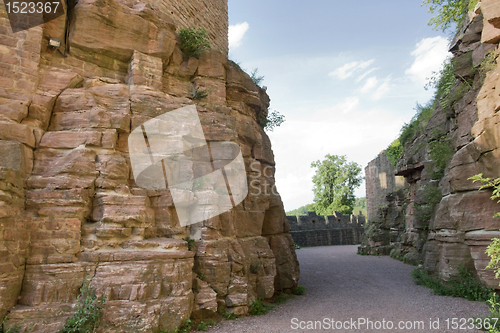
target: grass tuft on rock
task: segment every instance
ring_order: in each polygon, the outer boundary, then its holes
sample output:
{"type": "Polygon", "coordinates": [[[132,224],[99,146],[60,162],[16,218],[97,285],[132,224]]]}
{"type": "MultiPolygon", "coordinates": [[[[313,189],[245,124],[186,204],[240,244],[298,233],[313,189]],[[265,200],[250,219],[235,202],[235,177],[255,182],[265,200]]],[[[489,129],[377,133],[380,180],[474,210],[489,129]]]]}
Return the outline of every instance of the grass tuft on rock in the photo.
{"type": "Polygon", "coordinates": [[[253,316],[262,315],[267,313],[273,309],[273,306],[269,304],[265,304],[261,299],[256,299],[258,300],[253,301],[249,308],[249,314],[253,316]]]}

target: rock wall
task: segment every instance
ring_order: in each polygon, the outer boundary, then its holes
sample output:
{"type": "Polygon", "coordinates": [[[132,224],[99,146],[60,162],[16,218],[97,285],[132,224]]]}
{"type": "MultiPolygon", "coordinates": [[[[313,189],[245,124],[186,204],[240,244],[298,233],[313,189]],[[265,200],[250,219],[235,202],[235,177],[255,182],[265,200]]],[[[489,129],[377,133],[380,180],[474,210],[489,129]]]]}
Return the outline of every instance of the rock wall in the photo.
{"type": "Polygon", "coordinates": [[[353,215],[344,215],[337,211],[335,215],[319,216],[314,212],[308,212],[307,215],[293,216],[286,216],[291,229],[290,232],[295,244],[306,247],[311,246],[340,245],[355,245],[361,242],[365,221],[365,217],[362,215],[357,216],[353,215]]]}
{"type": "MultiPolygon", "coordinates": [[[[80,0],[76,6],[69,26],[68,53],[64,57],[66,28],[64,16],[29,30],[13,33],[8,23],[4,5],[0,5],[0,100],[0,320],[8,313],[7,327],[17,323],[34,324],[33,332],[57,332],[76,310],[76,298],[85,279],[97,294],[106,296],[100,332],[151,332],[176,328],[187,319],[212,317],[223,310],[241,315],[247,314],[249,304],[258,297],[268,299],[276,292],[295,288],[299,277],[299,267],[280,196],[264,189],[274,185],[275,162],[269,139],[256,120],[268,113],[269,97],[236,65],[228,61],[226,52],[211,50],[197,59],[184,57],[176,40],[176,21],[182,18],[161,10],[158,3],[133,3],[111,0],[80,0]],[[147,190],[136,185],[131,168],[128,140],[131,131],[159,115],[189,105],[195,105],[207,142],[232,142],[239,145],[245,163],[250,195],[232,210],[194,225],[182,226],[170,190],[147,190]],[[48,48],[49,36],[64,41],[59,51],[48,48]],[[194,244],[185,242],[186,236],[196,240],[194,244]],[[205,91],[206,97],[197,96],[195,91],[205,91]]],[[[202,15],[205,2],[176,4],[179,11],[187,9],[200,20],[227,26],[227,18],[216,20],[202,15]]],[[[196,199],[209,205],[216,190],[205,183],[205,197],[196,197],[188,188],[185,204],[190,205],[196,199]]],[[[215,1],[212,15],[224,15],[225,1],[215,1]]]]}
{"type": "MultiPolygon", "coordinates": [[[[493,218],[494,213],[500,211],[500,205],[490,199],[491,190],[478,191],[480,184],[472,182],[469,177],[481,173],[486,177],[500,178],[499,160],[500,156],[500,124],[498,114],[499,106],[498,87],[500,75],[497,50],[500,39],[500,7],[496,1],[481,1],[480,9],[476,13],[469,12],[470,21],[464,25],[451,45],[453,55],[453,72],[457,80],[447,99],[451,103],[440,103],[422,134],[406,145],[395,169],[395,174],[406,178],[408,185],[406,193],[401,192],[393,207],[394,214],[404,217],[403,223],[391,223],[391,217],[379,217],[368,214],[368,229],[372,224],[372,220],[381,222],[391,229],[390,241],[378,243],[368,233],[364,241],[364,251],[378,252],[383,247],[388,247],[396,257],[408,256],[413,263],[422,263],[427,270],[446,280],[456,274],[459,266],[464,265],[476,271],[479,278],[492,287],[499,289],[492,270],[484,270],[489,260],[484,251],[492,238],[500,236],[500,220],[493,218]],[[443,175],[436,177],[440,168],[438,163],[447,161],[443,175]],[[398,229],[399,237],[392,237],[392,227],[398,229]],[[441,159],[449,148],[451,154],[448,159],[441,159]],[[491,49],[495,57],[484,58],[491,49]],[[467,81],[467,89],[462,89],[467,81]]],[[[368,202],[380,192],[368,193],[368,202]]],[[[367,181],[372,183],[377,181],[376,177],[367,177],[367,181]]],[[[392,168],[384,168],[386,173],[393,173],[392,168]]],[[[374,225],[377,234],[385,233],[374,225]]],[[[368,169],[378,162],[372,161],[368,169]]],[[[386,158],[380,155],[378,159],[386,158]]]]}

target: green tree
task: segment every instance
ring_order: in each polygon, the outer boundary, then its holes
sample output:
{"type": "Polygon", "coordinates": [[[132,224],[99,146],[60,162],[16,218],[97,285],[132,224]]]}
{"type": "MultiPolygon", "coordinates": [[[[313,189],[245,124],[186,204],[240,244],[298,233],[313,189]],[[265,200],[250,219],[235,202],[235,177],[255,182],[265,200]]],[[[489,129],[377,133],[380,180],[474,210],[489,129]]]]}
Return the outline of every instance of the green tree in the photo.
{"type": "Polygon", "coordinates": [[[316,161],[311,164],[312,167],[317,169],[313,179],[314,186],[313,191],[315,196],[314,200],[317,214],[329,215],[336,211],[340,211],[343,214],[352,214],[356,199],[354,195],[354,191],[361,183],[363,179],[360,175],[362,169],[360,165],[354,162],[348,162],[345,156],[330,155],[326,155],[325,160],[321,161],[316,161]]]}
{"type": "Polygon", "coordinates": [[[426,5],[429,6],[429,12],[433,13],[437,12],[437,15],[431,18],[428,23],[431,26],[435,29],[439,30],[440,29],[444,31],[456,24],[456,26],[460,25],[464,19],[466,14],[466,9],[468,6],[474,8],[478,1],[474,1],[464,0],[423,0],[422,5],[426,5]]]}

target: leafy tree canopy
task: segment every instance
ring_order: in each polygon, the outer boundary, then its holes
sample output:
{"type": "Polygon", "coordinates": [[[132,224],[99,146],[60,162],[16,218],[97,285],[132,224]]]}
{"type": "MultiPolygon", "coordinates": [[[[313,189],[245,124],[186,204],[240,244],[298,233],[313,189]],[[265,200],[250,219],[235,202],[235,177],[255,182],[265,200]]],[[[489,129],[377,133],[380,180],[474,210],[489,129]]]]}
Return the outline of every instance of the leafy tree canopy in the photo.
{"type": "Polygon", "coordinates": [[[423,0],[422,6],[423,5],[429,6],[429,13],[437,13],[437,15],[431,18],[428,24],[433,27],[437,30],[442,30],[444,31],[452,27],[456,24],[457,26],[461,24],[466,14],[466,7],[474,7],[477,3],[477,1],[470,1],[470,5],[468,0],[423,0]]]}
{"type": "Polygon", "coordinates": [[[313,190],[315,196],[314,200],[317,213],[323,215],[330,215],[339,210],[342,214],[352,214],[356,199],[354,195],[354,190],[359,187],[363,179],[360,175],[362,170],[360,165],[354,162],[348,162],[345,156],[330,155],[326,155],[325,160],[312,162],[311,166],[317,170],[313,178],[314,187],[313,190]]]}

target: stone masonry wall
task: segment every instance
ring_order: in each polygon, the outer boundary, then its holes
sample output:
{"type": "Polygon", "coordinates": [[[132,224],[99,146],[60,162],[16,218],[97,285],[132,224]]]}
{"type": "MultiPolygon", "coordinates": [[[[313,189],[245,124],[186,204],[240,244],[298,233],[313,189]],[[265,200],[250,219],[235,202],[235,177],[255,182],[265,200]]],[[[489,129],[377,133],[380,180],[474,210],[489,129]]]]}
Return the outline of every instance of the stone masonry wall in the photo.
{"type": "Polygon", "coordinates": [[[227,0],[194,0],[190,1],[176,0],[165,0],[161,1],[149,1],[155,3],[163,12],[172,14],[175,23],[178,28],[202,27],[206,29],[209,35],[212,48],[217,50],[224,54],[228,54],[228,4],[227,0]]]}
{"type": "Polygon", "coordinates": [[[365,218],[362,214],[358,216],[352,215],[344,215],[337,211],[335,215],[319,216],[314,212],[308,212],[308,215],[292,216],[286,216],[291,229],[290,233],[295,243],[301,246],[314,246],[337,245],[351,245],[360,244],[364,230],[365,218]]]}
{"type": "Polygon", "coordinates": [[[367,205],[367,222],[365,225],[365,231],[360,252],[367,254],[388,255],[395,248],[395,244],[399,243],[405,228],[406,219],[405,218],[406,211],[409,201],[406,197],[408,196],[408,185],[404,177],[400,176],[395,176],[395,168],[390,162],[383,151],[373,160],[368,165],[365,169],[365,173],[367,205]]]}
{"type": "MultiPolygon", "coordinates": [[[[254,84],[249,75],[227,61],[227,49],[211,50],[198,59],[184,57],[177,42],[175,15],[159,9],[158,3],[133,3],[117,0],[80,0],[74,9],[69,31],[69,53],[65,54],[65,16],[26,31],[12,33],[2,2],[0,6],[0,194],[0,321],[7,315],[6,329],[14,324],[33,325],[32,332],[57,332],[76,310],[77,294],[86,279],[99,296],[106,296],[99,332],[151,332],[175,329],[189,318],[200,319],[212,317],[223,311],[245,316],[252,301],[258,298],[269,299],[274,293],[293,289],[298,283],[299,267],[280,195],[265,190],[274,184],[275,163],[270,140],[257,121],[267,110],[270,100],[264,90],[254,84]],[[195,106],[207,142],[229,142],[240,146],[251,194],[229,211],[191,226],[180,226],[178,214],[197,201],[209,210],[218,193],[208,182],[202,192],[186,189],[184,201],[177,208],[169,190],[146,190],[135,183],[130,161],[128,139],[132,130],[159,115],[186,106],[195,106]],[[48,48],[48,37],[60,38],[63,44],[59,51],[48,48]],[[196,100],[193,92],[202,90],[208,95],[196,100]],[[195,240],[194,245],[185,241],[187,236],[195,240]]],[[[201,26],[206,21],[222,27],[227,26],[227,2],[212,1],[177,4],[179,10],[195,16],[201,26]],[[211,10],[207,17],[198,14],[211,10]]]]}
{"type": "Polygon", "coordinates": [[[388,202],[394,193],[405,187],[406,183],[404,177],[400,176],[395,176],[395,169],[387,158],[385,154],[382,153],[369,163],[365,169],[367,208],[367,219],[369,220],[374,218],[377,216],[379,208],[388,205],[388,202]]]}

